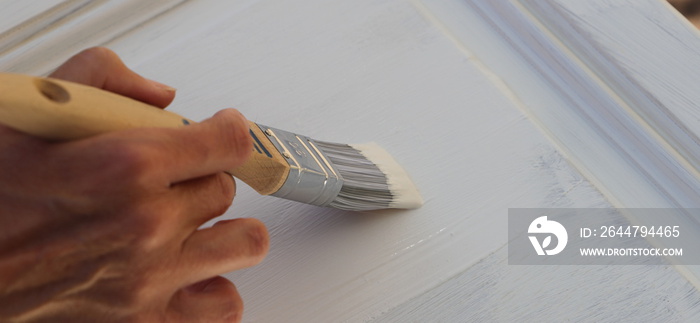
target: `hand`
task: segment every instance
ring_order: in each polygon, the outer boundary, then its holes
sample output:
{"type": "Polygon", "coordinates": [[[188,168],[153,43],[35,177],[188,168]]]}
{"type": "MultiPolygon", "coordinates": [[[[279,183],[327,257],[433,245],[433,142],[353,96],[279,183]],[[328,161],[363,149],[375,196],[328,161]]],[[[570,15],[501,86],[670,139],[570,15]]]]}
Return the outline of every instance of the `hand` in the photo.
{"type": "MultiPolygon", "coordinates": [[[[247,122],[239,112],[228,109],[201,123],[176,129],[138,129],[110,133],[82,140],[66,142],[47,142],[0,126],[0,321],[103,322],[113,321],[174,322],[212,322],[241,320],[242,302],[233,284],[217,275],[257,264],[264,258],[268,248],[268,235],[263,223],[253,219],[222,220],[210,228],[198,229],[203,223],[222,214],[230,205],[236,192],[233,178],[222,171],[243,164],[252,151],[247,122]]],[[[168,105],[174,97],[174,89],[145,79],[129,70],[113,52],[103,48],[93,48],[76,55],[55,71],[51,76],[95,86],[161,107],[168,105]]]]}

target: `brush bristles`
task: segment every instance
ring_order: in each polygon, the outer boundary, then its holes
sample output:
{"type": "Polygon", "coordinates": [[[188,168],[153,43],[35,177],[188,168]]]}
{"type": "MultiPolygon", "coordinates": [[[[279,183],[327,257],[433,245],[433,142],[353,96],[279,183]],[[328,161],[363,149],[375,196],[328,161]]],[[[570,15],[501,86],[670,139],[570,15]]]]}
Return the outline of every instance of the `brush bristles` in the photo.
{"type": "Polygon", "coordinates": [[[343,185],[338,195],[329,206],[341,209],[359,211],[392,208],[416,208],[422,205],[422,198],[406,173],[386,151],[376,144],[350,145],[316,141],[317,145],[334,165],[343,179],[343,185]]]}

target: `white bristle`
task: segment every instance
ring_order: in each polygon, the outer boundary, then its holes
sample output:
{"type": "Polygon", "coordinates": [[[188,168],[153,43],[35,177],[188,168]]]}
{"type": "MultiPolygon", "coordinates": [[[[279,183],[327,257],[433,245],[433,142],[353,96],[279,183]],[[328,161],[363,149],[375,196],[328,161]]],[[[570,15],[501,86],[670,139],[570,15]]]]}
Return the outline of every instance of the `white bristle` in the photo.
{"type": "Polygon", "coordinates": [[[341,209],[350,210],[370,210],[392,208],[400,208],[407,209],[421,207],[423,201],[417,189],[404,169],[394,160],[392,156],[376,143],[350,145],[324,142],[316,142],[334,165],[342,177],[344,182],[340,192],[330,206],[341,209]]]}

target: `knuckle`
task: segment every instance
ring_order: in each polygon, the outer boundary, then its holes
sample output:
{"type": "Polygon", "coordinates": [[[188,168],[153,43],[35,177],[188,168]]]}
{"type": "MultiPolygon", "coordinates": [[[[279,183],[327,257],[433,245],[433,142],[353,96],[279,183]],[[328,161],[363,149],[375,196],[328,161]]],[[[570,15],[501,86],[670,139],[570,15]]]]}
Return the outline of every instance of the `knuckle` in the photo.
{"type": "Polygon", "coordinates": [[[105,172],[117,179],[142,183],[154,169],[155,160],[147,147],[140,145],[133,145],[126,143],[115,143],[106,148],[106,153],[101,157],[104,159],[101,164],[105,172]]]}
{"type": "Polygon", "coordinates": [[[111,234],[115,236],[114,240],[122,241],[125,247],[132,251],[132,257],[140,257],[160,248],[166,244],[175,225],[171,215],[175,212],[174,207],[169,201],[151,197],[144,197],[144,198],[128,200],[121,206],[115,210],[115,214],[106,225],[111,227],[111,234]]]}
{"type": "Polygon", "coordinates": [[[92,47],[81,51],[72,58],[78,60],[82,63],[97,63],[111,60],[118,57],[116,53],[109,49],[105,47],[92,47]]]}
{"type": "Polygon", "coordinates": [[[245,219],[247,228],[247,232],[246,232],[248,243],[248,248],[247,252],[254,264],[261,262],[265,257],[269,249],[269,237],[267,229],[263,223],[256,219],[245,219]]]}
{"type": "Polygon", "coordinates": [[[167,216],[163,216],[168,212],[158,211],[148,211],[146,208],[123,215],[127,218],[123,226],[123,232],[131,232],[130,237],[130,243],[136,252],[143,252],[147,253],[158,248],[163,244],[166,237],[165,230],[168,224],[167,216]]]}
{"type": "Polygon", "coordinates": [[[133,275],[132,277],[124,280],[120,280],[120,286],[116,286],[110,294],[110,306],[117,311],[120,309],[127,313],[144,307],[152,303],[158,298],[159,289],[156,285],[155,280],[145,275],[133,275]]]}
{"type": "Polygon", "coordinates": [[[214,205],[216,206],[214,210],[217,215],[225,213],[231,205],[235,196],[236,191],[236,187],[235,182],[231,176],[225,173],[221,173],[216,175],[216,179],[219,195],[214,205]]]}
{"type": "Polygon", "coordinates": [[[217,113],[217,117],[221,117],[223,122],[219,128],[221,137],[225,139],[222,142],[230,152],[235,153],[237,160],[245,160],[252,153],[253,145],[252,139],[249,133],[249,127],[248,122],[236,109],[226,109],[217,113]]]}

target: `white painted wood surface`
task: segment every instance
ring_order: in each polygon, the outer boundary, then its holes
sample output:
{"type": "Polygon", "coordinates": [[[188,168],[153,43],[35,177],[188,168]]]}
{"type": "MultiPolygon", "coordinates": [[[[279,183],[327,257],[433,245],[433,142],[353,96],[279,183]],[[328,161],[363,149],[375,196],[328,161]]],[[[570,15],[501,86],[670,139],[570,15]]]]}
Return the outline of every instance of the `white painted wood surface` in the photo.
{"type": "Polygon", "coordinates": [[[696,164],[698,93],[695,89],[700,65],[698,34],[659,1],[554,0],[490,1],[315,0],[181,1],[73,1],[33,3],[0,0],[0,18],[22,7],[24,19],[4,22],[0,37],[0,70],[44,75],[70,55],[87,46],[105,45],[117,51],[133,69],[179,89],[171,109],[198,120],[233,105],[254,121],[336,142],[377,141],[407,168],[424,195],[426,206],[415,211],[386,211],[355,214],[262,197],[240,184],[235,204],[224,217],[256,217],[268,224],[272,241],[271,253],[261,266],[227,275],[237,284],[246,302],[246,322],[481,321],[639,320],[696,321],[698,314],[694,268],[662,266],[572,267],[508,266],[505,252],[507,209],[514,207],[697,207],[700,195],[696,164]]]}

